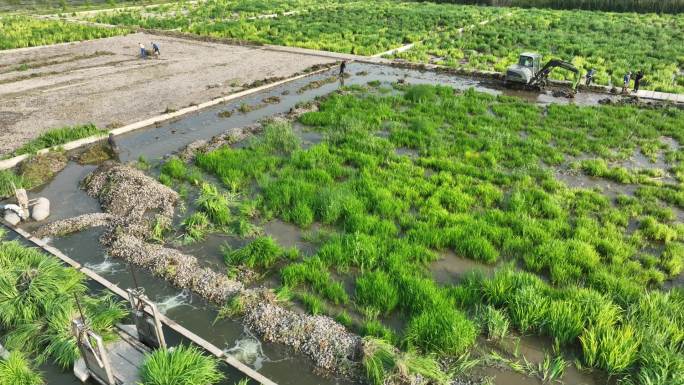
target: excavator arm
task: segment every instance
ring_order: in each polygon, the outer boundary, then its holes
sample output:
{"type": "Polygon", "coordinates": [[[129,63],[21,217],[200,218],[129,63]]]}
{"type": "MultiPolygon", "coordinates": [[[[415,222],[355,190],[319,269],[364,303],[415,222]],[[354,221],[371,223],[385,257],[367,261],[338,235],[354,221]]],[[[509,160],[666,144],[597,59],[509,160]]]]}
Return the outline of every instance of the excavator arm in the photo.
{"type": "Polygon", "coordinates": [[[555,59],[548,61],[544,66],[534,77],[530,82],[530,85],[539,85],[545,83],[549,75],[553,69],[558,68],[562,68],[570,71],[575,74],[575,79],[573,83],[572,89],[575,91],[580,80],[580,71],[572,64],[566,61],[555,59]]]}

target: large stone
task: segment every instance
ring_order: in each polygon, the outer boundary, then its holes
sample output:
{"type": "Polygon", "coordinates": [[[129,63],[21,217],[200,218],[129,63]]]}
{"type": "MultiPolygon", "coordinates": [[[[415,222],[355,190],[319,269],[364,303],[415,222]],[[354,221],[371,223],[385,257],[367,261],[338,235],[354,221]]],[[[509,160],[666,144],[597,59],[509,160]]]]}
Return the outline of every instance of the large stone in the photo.
{"type": "Polygon", "coordinates": [[[21,219],[18,214],[12,211],[6,211],[4,216],[4,220],[13,226],[14,226],[18,225],[21,221],[21,219]]]}
{"type": "Polygon", "coordinates": [[[50,214],[50,202],[47,198],[41,197],[36,200],[36,201],[32,209],[32,213],[31,214],[32,218],[36,221],[41,221],[46,219],[50,214]]]}

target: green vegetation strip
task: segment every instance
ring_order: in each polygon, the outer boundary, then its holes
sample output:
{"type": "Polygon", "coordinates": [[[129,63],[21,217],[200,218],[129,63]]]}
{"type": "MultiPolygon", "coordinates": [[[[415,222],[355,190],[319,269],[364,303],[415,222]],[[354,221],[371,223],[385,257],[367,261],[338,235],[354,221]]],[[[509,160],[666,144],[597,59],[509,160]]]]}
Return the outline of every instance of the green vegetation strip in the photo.
{"type": "Polygon", "coordinates": [[[177,29],[195,34],[314,49],[365,55],[380,53],[399,46],[424,39],[436,30],[446,26],[466,26],[485,19],[501,11],[494,8],[471,7],[450,5],[421,4],[386,1],[359,2],[325,9],[299,13],[290,16],[267,19],[227,19],[220,16],[234,11],[229,4],[214,0],[187,15],[174,12],[155,15],[148,10],[116,13],[112,15],[99,15],[93,19],[99,22],[120,25],[135,25],[147,28],[166,29],[177,29]]]}
{"type": "MultiPolygon", "coordinates": [[[[392,85],[397,93],[374,82],[371,88],[352,86],[321,101],[319,111],[303,114],[298,121],[323,135],[322,142],[304,149],[288,122],[267,123],[262,134],[241,148],[225,147],[197,155],[194,167],[177,160],[163,168],[162,179],[188,194],[188,186],[203,185],[194,206],[202,219],[185,222],[188,237],[200,239],[193,230],[226,232],[249,241],[243,248],[227,248],[224,256],[232,275],[246,267],[282,277],[279,297],[293,298],[313,314],[328,314],[359,333],[382,341],[370,344],[364,362],[370,381],[381,384],[388,372],[402,371],[415,356],[424,358],[420,369],[430,374],[434,359],[443,363],[437,373],[456,373],[474,364],[461,360],[466,353],[480,354],[473,347],[478,333],[500,341],[511,331],[551,337],[557,354],[579,352],[578,363],[639,384],[681,383],[684,365],[684,291],[680,288],[665,290],[666,281],[680,276],[684,268],[684,226],[676,218],[684,207],[683,179],[684,151],[670,142],[684,142],[683,112],[676,109],[642,109],[630,106],[579,107],[572,105],[538,106],[512,98],[468,91],[461,94],[448,87],[392,85]],[[283,249],[274,240],[254,232],[238,233],[241,222],[256,226],[276,218],[299,226],[315,248],[312,253],[283,249]],[[431,272],[432,263],[450,253],[500,268],[494,276],[461,275],[458,280],[436,281],[431,272]],[[586,183],[603,181],[615,184],[613,196],[596,189],[570,188],[558,179],[561,175],[586,183]],[[641,168],[622,166],[642,154],[647,163],[641,168]],[[202,170],[220,179],[220,186],[206,183],[202,170]],[[390,352],[389,344],[402,348],[404,355],[390,352]],[[655,166],[659,158],[667,166],[655,166]]],[[[502,362],[543,379],[560,377],[567,362],[561,356],[549,357],[539,366],[488,353],[482,362],[502,362]]]]}
{"type": "Polygon", "coordinates": [[[41,385],[45,383],[41,376],[32,366],[29,360],[21,353],[12,352],[6,360],[0,359],[0,385],[41,385]]]}
{"type": "Polygon", "coordinates": [[[170,350],[157,350],[146,357],[141,368],[141,385],[196,385],[198,384],[209,385],[217,383],[224,378],[218,369],[219,361],[212,357],[207,356],[198,349],[193,346],[180,345],[170,350]]]}
{"type": "Polygon", "coordinates": [[[36,138],[31,140],[13,152],[13,156],[36,153],[40,150],[65,144],[69,142],[93,136],[103,136],[107,134],[107,130],[100,129],[91,123],[86,125],[65,127],[47,130],[41,134],[36,138]]]}
{"type": "Polygon", "coordinates": [[[81,24],[72,23],[56,20],[48,20],[38,19],[27,16],[0,16],[0,50],[47,45],[75,41],[87,40],[122,35],[129,31],[124,28],[109,28],[89,26],[81,24]]]}
{"type": "Polygon", "coordinates": [[[492,6],[524,7],[531,8],[579,9],[588,10],[595,10],[621,12],[656,13],[680,13],[684,12],[684,0],[594,0],[590,1],[584,0],[438,0],[435,2],[444,3],[467,4],[476,4],[492,6]]]}
{"type": "MultiPolygon", "coordinates": [[[[545,61],[555,58],[570,61],[585,73],[591,69],[596,69],[595,82],[602,85],[612,84],[621,87],[623,76],[629,71],[643,70],[647,74],[641,88],[659,91],[684,93],[684,75],[680,72],[684,65],[684,40],[680,37],[684,29],[684,15],[627,14],[581,11],[517,10],[513,16],[460,33],[455,26],[434,34],[410,50],[395,56],[412,61],[431,62],[453,67],[504,72],[508,66],[517,62],[519,53],[533,51],[543,54],[545,61]]],[[[561,70],[552,74],[553,78],[571,80],[573,75],[561,70]]]]}

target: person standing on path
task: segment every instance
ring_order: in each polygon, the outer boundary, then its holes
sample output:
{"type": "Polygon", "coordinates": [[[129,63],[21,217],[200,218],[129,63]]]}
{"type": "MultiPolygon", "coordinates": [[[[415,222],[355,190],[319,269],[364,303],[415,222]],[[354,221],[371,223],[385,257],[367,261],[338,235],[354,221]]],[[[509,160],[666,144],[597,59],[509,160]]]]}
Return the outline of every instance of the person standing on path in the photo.
{"type": "Polygon", "coordinates": [[[153,50],[153,51],[156,56],[160,56],[160,51],[159,47],[156,43],[152,42],[151,43],[153,50]]]}
{"type": "Polygon", "coordinates": [[[108,144],[114,155],[118,155],[119,153],[119,149],[117,144],[116,143],[115,138],[113,133],[110,133],[108,137],[108,144]]]}
{"type": "Polygon", "coordinates": [[[639,91],[640,83],[644,76],[643,70],[639,70],[636,75],[635,77],[634,86],[634,93],[636,93],[639,91]]]}
{"type": "Polygon", "coordinates": [[[587,73],[586,78],[586,85],[588,88],[591,84],[593,80],[594,74],[595,76],[596,70],[594,69],[592,69],[587,73]]]}
{"type": "Polygon", "coordinates": [[[632,74],[632,72],[630,71],[624,75],[623,80],[623,84],[622,93],[624,94],[628,93],[628,91],[632,74]]]}
{"type": "Polygon", "coordinates": [[[139,43],[141,58],[145,59],[146,57],[146,51],[145,47],[143,43],[139,43]]]}

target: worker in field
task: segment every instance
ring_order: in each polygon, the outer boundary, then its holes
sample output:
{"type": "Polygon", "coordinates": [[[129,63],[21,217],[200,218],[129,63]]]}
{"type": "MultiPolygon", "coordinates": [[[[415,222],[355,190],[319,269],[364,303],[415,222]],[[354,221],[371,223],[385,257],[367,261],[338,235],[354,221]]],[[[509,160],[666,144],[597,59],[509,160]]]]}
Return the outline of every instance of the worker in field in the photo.
{"type": "Polygon", "coordinates": [[[119,150],[118,146],[115,141],[115,138],[113,133],[110,133],[108,137],[108,143],[114,155],[118,155],[119,154],[119,150]]]}
{"type": "Polygon", "coordinates": [[[644,76],[644,74],[643,70],[639,70],[635,76],[634,85],[634,91],[635,93],[639,91],[640,83],[642,80],[644,76]]]}
{"type": "Polygon", "coordinates": [[[140,50],[141,58],[145,59],[146,57],[146,50],[144,44],[140,42],[139,45],[140,50]]]}
{"type": "Polygon", "coordinates": [[[160,56],[160,51],[159,47],[156,43],[152,42],[151,43],[151,47],[152,45],[154,55],[159,56],[160,56]]]}
{"type": "Polygon", "coordinates": [[[596,70],[592,68],[587,74],[586,77],[586,85],[588,88],[591,84],[596,73],[596,70]]]}
{"type": "Polygon", "coordinates": [[[339,75],[341,76],[344,75],[346,68],[346,61],[342,61],[340,65],[339,75]]]}
{"type": "Polygon", "coordinates": [[[624,94],[628,93],[628,90],[630,86],[630,84],[632,73],[633,72],[629,71],[624,75],[623,80],[623,84],[622,93],[624,94]]]}

